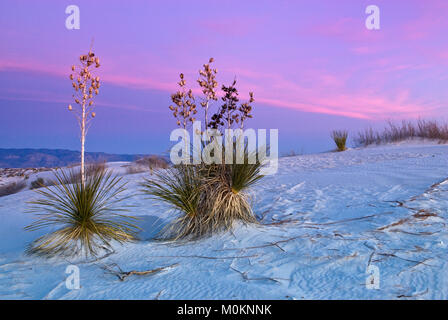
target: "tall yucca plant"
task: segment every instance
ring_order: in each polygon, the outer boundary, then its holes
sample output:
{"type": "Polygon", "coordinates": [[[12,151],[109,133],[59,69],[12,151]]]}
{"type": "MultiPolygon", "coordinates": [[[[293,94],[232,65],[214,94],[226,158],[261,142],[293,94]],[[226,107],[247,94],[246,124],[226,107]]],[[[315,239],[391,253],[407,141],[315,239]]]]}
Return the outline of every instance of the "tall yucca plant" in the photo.
{"type": "MultiPolygon", "coordinates": [[[[217,164],[206,164],[214,161],[207,161],[201,164],[188,165],[184,164],[177,165],[167,170],[162,170],[142,184],[142,191],[151,198],[163,201],[173,208],[179,213],[179,217],[164,230],[168,233],[169,237],[174,239],[185,238],[193,239],[219,231],[230,229],[234,221],[257,222],[251,207],[249,189],[262,178],[260,172],[262,163],[259,158],[253,165],[248,160],[250,154],[245,144],[237,144],[244,147],[244,162],[240,164],[221,163],[217,164]]],[[[232,128],[237,127],[243,130],[245,120],[252,117],[251,113],[254,100],[252,91],[249,95],[249,101],[240,104],[236,87],[236,80],[228,87],[222,86],[224,95],[221,99],[223,103],[212,117],[208,119],[211,103],[218,100],[216,92],[218,85],[215,78],[218,69],[212,69],[209,65],[215,61],[211,58],[200,72],[200,78],[198,82],[204,95],[201,104],[204,108],[204,120],[205,128],[221,131],[226,128],[232,128]]],[[[192,96],[192,90],[188,90],[188,99],[182,99],[185,95],[177,93],[172,95],[172,100],[176,106],[170,106],[178,126],[186,129],[189,121],[194,122],[190,114],[196,114],[196,105],[192,102],[200,100],[192,96]]],[[[184,89],[185,83],[184,75],[181,73],[179,85],[184,89]]],[[[203,143],[201,148],[205,148],[208,143],[203,143]]],[[[211,138],[210,144],[216,138],[211,138]]],[[[257,153],[252,155],[257,159],[257,153]]],[[[196,151],[201,153],[202,149],[196,151]]]]}
{"type": "Polygon", "coordinates": [[[56,180],[52,187],[45,187],[35,190],[42,198],[29,202],[30,207],[29,211],[38,213],[38,219],[24,229],[31,231],[49,227],[58,227],[58,229],[35,240],[28,248],[28,253],[34,253],[42,255],[62,255],[69,256],[76,255],[82,252],[86,255],[96,255],[99,248],[109,248],[112,239],[121,243],[134,239],[139,229],[134,223],[137,218],[121,214],[128,209],[119,203],[129,197],[122,195],[125,190],[125,183],[121,183],[121,178],[112,175],[110,171],[103,170],[95,172],[86,178],[84,182],[77,178],[78,172],[72,171],[68,173],[61,170],[54,172],[56,180]]]}
{"type": "Polygon", "coordinates": [[[93,110],[94,106],[94,97],[99,94],[100,81],[99,77],[93,74],[93,70],[100,67],[100,61],[90,49],[88,53],[84,54],[79,57],[80,64],[78,66],[72,65],[71,69],[72,73],[69,75],[75,93],[72,95],[77,108],[73,108],[71,104],[68,107],[69,111],[73,112],[77,118],[80,129],[81,151],[81,178],[83,185],[86,179],[85,168],[85,141],[91,120],[97,115],[93,110]]]}

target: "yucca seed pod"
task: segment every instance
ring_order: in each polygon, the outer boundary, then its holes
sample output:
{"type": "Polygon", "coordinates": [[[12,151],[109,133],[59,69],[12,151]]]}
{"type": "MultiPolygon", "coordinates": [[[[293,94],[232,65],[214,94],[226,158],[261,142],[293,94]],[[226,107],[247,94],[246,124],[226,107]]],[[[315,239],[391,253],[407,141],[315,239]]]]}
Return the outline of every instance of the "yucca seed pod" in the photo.
{"type": "Polygon", "coordinates": [[[71,111],[74,109],[72,107],[69,103],[68,108],[68,110],[71,111]]]}
{"type": "Polygon", "coordinates": [[[92,118],[94,118],[96,115],[96,113],[94,112],[91,113],[92,118]]]}

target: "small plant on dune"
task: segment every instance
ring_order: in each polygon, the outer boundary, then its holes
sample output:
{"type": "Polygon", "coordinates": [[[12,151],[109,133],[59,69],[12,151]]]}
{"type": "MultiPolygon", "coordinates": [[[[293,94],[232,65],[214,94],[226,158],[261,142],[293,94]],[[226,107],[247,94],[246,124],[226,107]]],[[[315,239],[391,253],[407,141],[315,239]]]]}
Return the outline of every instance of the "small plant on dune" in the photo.
{"type": "Polygon", "coordinates": [[[0,188],[0,197],[9,195],[14,194],[22,190],[26,187],[26,181],[24,180],[20,180],[22,181],[17,181],[9,183],[5,185],[1,185],[0,188]]]}
{"type": "Polygon", "coordinates": [[[348,135],[348,132],[344,130],[334,130],[332,133],[332,138],[334,141],[337,147],[337,151],[341,152],[346,150],[346,143],[348,135]]]}
{"type": "Polygon", "coordinates": [[[404,120],[399,124],[388,121],[386,127],[382,130],[378,131],[371,128],[366,129],[358,133],[358,135],[355,139],[355,144],[359,146],[367,146],[372,144],[391,143],[417,138],[424,139],[436,140],[442,143],[446,143],[448,140],[448,124],[430,120],[424,120],[420,119],[416,122],[413,122],[404,120]]]}
{"type": "MultiPolygon", "coordinates": [[[[192,239],[230,229],[235,221],[241,221],[249,223],[256,223],[256,218],[250,204],[250,188],[262,178],[260,172],[262,160],[258,158],[258,154],[248,149],[246,142],[233,141],[229,144],[235,148],[243,148],[243,162],[218,163],[184,164],[175,165],[171,169],[156,172],[155,176],[142,182],[143,192],[152,198],[161,200],[168,204],[181,215],[165,230],[170,238],[178,239],[183,238],[192,239]]],[[[200,72],[200,78],[198,82],[204,95],[201,105],[204,109],[204,120],[205,128],[221,132],[221,137],[225,129],[236,128],[243,128],[245,120],[252,117],[253,93],[249,93],[249,101],[239,104],[238,92],[235,81],[229,86],[222,86],[223,95],[222,104],[208,120],[208,116],[213,102],[218,100],[215,88],[219,86],[215,79],[217,70],[210,67],[212,57],[200,72]]],[[[192,90],[186,91],[190,102],[175,98],[180,98],[179,92],[171,96],[176,106],[169,106],[178,125],[185,129],[190,121],[182,119],[196,113],[192,101],[200,100],[192,96],[192,90]]],[[[180,87],[185,86],[184,77],[182,73],[180,87]]],[[[213,139],[219,139],[213,135],[208,143],[213,143],[213,139]]],[[[203,142],[202,149],[208,144],[203,142]]],[[[237,157],[234,149],[233,156],[237,157]]]]}
{"type": "Polygon", "coordinates": [[[138,230],[137,226],[133,224],[136,218],[121,214],[127,209],[119,203],[128,197],[121,195],[125,190],[125,184],[121,183],[121,178],[112,176],[111,172],[97,171],[87,177],[84,183],[75,177],[79,174],[73,171],[67,173],[61,170],[54,172],[56,180],[52,187],[44,186],[36,191],[42,198],[30,202],[30,212],[38,212],[38,218],[25,229],[31,231],[49,227],[59,227],[58,229],[35,240],[28,248],[28,253],[51,256],[56,255],[72,256],[82,253],[86,255],[96,255],[100,248],[110,248],[110,242],[114,240],[120,243],[134,239],[138,230]]]}
{"type": "Polygon", "coordinates": [[[35,189],[43,187],[45,184],[45,183],[44,179],[39,177],[35,180],[31,182],[30,190],[31,189],[35,189]]]}

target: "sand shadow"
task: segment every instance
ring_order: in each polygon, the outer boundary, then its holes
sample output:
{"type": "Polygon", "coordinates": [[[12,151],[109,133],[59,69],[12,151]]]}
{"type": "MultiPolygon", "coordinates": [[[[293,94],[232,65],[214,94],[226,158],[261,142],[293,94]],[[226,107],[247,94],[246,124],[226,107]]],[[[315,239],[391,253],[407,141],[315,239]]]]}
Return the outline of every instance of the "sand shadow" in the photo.
{"type": "Polygon", "coordinates": [[[139,220],[137,223],[138,227],[142,229],[138,234],[139,239],[142,241],[149,241],[153,240],[159,236],[162,229],[170,222],[157,216],[149,215],[147,216],[138,216],[139,220]]]}

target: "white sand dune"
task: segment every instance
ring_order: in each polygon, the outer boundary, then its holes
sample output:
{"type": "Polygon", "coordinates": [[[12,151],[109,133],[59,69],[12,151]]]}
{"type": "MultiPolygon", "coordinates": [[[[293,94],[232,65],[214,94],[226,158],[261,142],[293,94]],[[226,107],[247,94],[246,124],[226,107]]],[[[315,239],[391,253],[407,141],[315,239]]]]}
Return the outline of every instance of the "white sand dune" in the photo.
{"type": "MultiPolygon", "coordinates": [[[[37,196],[30,190],[0,198],[0,299],[343,299],[448,299],[448,229],[446,223],[448,212],[448,145],[406,143],[402,144],[349,150],[341,153],[327,153],[284,158],[280,159],[278,174],[265,177],[253,191],[255,212],[264,219],[260,225],[236,225],[234,231],[194,242],[181,244],[156,242],[151,237],[174,216],[165,206],[136,193],[142,174],[123,176],[129,183],[128,193],[134,195],[127,203],[134,205],[131,214],[141,216],[142,241],[115,247],[115,253],[96,261],[86,262],[57,258],[47,259],[24,255],[25,245],[44,232],[25,232],[22,228],[32,221],[32,213],[26,213],[26,201],[37,196]],[[147,270],[174,264],[178,265],[157,274],[145,276],[133,275],[122,281],[104,270],[105,266],[125,270],[147,270]],[[80,269],[80,290],[70,290],[65,287],[66,267],[75,263],[80,269]],[[380,289],[366,288],[367,269],[370,265],[379,269],[380,289]]],[[[110,164],[119,169],[121,164],[110,164]]]]}

